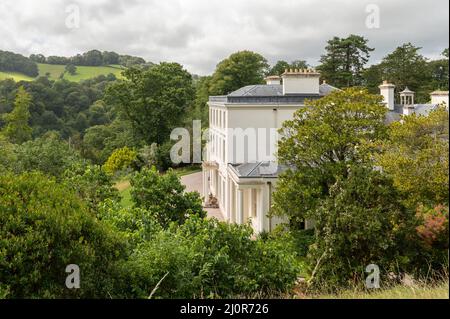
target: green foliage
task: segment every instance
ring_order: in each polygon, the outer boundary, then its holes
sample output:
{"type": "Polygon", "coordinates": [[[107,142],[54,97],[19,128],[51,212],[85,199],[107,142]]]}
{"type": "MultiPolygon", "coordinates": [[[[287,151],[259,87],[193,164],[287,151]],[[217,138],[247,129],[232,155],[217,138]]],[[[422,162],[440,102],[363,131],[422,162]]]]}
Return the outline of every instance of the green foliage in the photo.
{"type": "Polygon", "coordinates": [[[113,286],[117,267],[116,262],[124,255],[122,239],[103,224],[99,223],[87,209],[81,199],[67,188],[39,173],[26,173],[22,175],[0,175],[0,275],[1,289],[6,286],[6,297],[11,298],[107,298],[114,295],[113,286]],[[81,289],[67,289],[65,285],[66,274],[65,269],[68,264],[75,264],[80,267],[81,277],[81,289]]]}
{"type": "Polygon", "coordinates": [[[108,89],[106,95],[106,99],[110,104],[114,105],[117,111],[127,120],[131,123],[136,135],[146,142],[149,146],[153,143],[161,144],[169,139],[171,130],[179,125],[183,122],[183,117],[194,97],[194,91],[191,75],[177,63],[162,63],[146,70],[134,68],[129,69],[123,73],[127,81],[118,82],[111,85],[108,89]]]}
{"type": "Polygon", "coordinates": [[[128,147],[139,148],[142,143],[133,132],[129,123],[129,122],[117,119],[110,124],[93,126],[87,129],[80,147],[83,156],[91,160],[96,164],[104,164],[112,153],[117,149],[128,147]]]}
{"type": "Polygon", "coordinates": [[[416,91],[416,101],[420,103],[425,103],[429,101],[429,93],[437,88],[437,87],[429,89],[429,84],[432,82],[430,69],[427,64],[427,60],[423,56],[419,54],[420,47],[416,47],[410,43],[406,43],[396,49],[391,53],[386,56],[378,66],[382,79],[378,79],[378,86],[383,78],[396,85],[396,92],[403,90],[407,85],[411,90],[416,91]]]}
{"type": "Polygon", "coordinates": [[[156,145],[155,143],[150,146],[146,146],[140,149],[138,156],[138,166],[142,168],[143,167],[152,168],[154,165],[160,172],[164,172],[171,168],[175,166],[171,159],[170,153],[174,143],[173,141],[168,141],[160,145],[156,145]]]}
{"type": "MultiPolygon", "coordinates": [[[[23,85],[32,98],[32,102],[29,107],[29,111],[30,115],[28,124],[32,128],[33,138],[40,137],[49,131],[56,131],[65,139],[74,138],[78,134],[83,134],[86,127],[99,124],[108,124],[116,118],[111,111],[109,106],[105,106],[103,110],[104,118],[104,123],[89,122],[93,116],[90,111],[90,107],[97,101],[101,99],[106,85],[115,79],[115,77],[100,76],[100,77],[78,83],[71,82],[64,80],[52,81],[45,77],[41,77],[34,81],[25,83],[16,83],[9,81],[0,81],[0,114],[5,114],[13,110],[14,100],[18,90],[23,85]]],[[[1,120],[2,116],[0,116],[0,127],[5,125],[1,120]]],[[[58,74],[64,71],[61,69],[58,74]]]]}
{"type": "Polygon", "coordinates": [[[323,200],[312,216],[316,222],[316,240],[309,253],[310,262],[316,270],[313,274],[312,284],[321,288],[335,289],[339,287],[348,287],[362,286],[365,281],[365,269],[368,264],[377,264],[384,276],[391,271],[395,272],[409,270],[409,264],[410,260],[405,252],[408,243],[415,239],[414,220],[414,213],[406,210],[399,202],[398,197],[391,181],[380,173],[369,168],[351,166],[348,178],[339,178],[330,190],[330,196],[323,200]]]}
{"type": "Polygon", "coordinates": [[[152,212],[160,224],[166,227],[173,221],[182,224],[189,216],[196,215],[202,217],[206,217],[206,213],[202,207],[202,202],[198,192],[185,192],[185,186],[181,184],[180,179],[173,170],[169,170],[166,174],[161,175],[155,168],[151,169],[145,168],[140,172],[135,174],[131,180],[132,189],[131,194],[135,207],[143,208],[152,212]]]}
{"type": "Polygon", "coordinates": [[[156,235],[163,229],[154,216],[152,212],[141,208],[132,207],[124,208],[116,201],[109,199],[107,199],[98,206],[97,217],[103,222],[108,224],[117,231],[122,233],[123,237],[127,239],[130,245],[130,250],[138,245],[147,241],[153,240],[156,235]]]}
{"type": "Polygon", "coordinates": [[[11,53],[13,52],[4,51],[0,50],[0,71],[12,72],[16,72],[24,74],[31,77],[36,77],[38,74],[38,68],[36,63],[29,59],[19,54],[11,53]]]}
{"type": "Polygon", "coordinates": [[[295,283],[299,269],[292,246],[285,242],[274,240],[265,241],[252,239],[252,229],[248,226],[242,226],[194,217],[187,220],[185,224],[180,227],[173,227],[160,233],[152,240],[141,245],[131,257],[127,267],[132,273],[130,281],[135,289],[139,297],[146,298],[157,285],[159,281],[163,279],[153,297],[158,298],[201,298],[247,296],[258,294],[266,295],[285,292],[295,283]]]}
{"type": "Polygon", "coordinates": [[[31,141],[29,141],[16,148],[17,162],[13,164],[16,172],[23,172],[36,170],[57,177],[62,177],[63,173],[74,164],[83,162],[79,154],[69,146],[66,142],[62,141],[58,135],[54,133],[49,133],[44,136],[31,141]]]}
{"type": "Polygon", "coordinates": [[[448,47],[442,54],[443,58],[436,60],[431,61],[427,64],[430,71],[432,79],[432,83],[429,86],[431,90],[437,89],[442,90],[448,90],[449,86],[449,64],[448,47]]]}
{"type": "Polygon", "coordinates": [[[382,167],[384,172],[393,178],[395,186],[402,195],[405,205],[414,210],[422,204],[430,206],[441,204],[448,204],[449,182],[449,115],[445,107],[441,107],[426,116],[413,115],[404,117],[402,122],[393,122],[389,128],[389,139],[381,143],[383,152],[376,156],[377,164],[382,167]]]}
{"type": "Polygon", "coordinates": [[[289,216],[293,225],[297,225],[303,221],[322,199],[328,196],[330,187],[335,184],[337,178],[341,176],[347,176],[349,165],[361,162],[366,162],[370,159],[371,150],[365,145],[384,136],[385,130],[384,120],[386,108],[381,105],[380,97],[368,94],[365,90],[357,88],[351,88],[341,91],[336,91],[321,99],[307,102],[305,107],[295,112],[293,120],[284,122],[281,133],[278,153],[279,161],[291,168],[280,177],[274,197],[273,213],[289,216]]]}
{"type": "Polygon", "coordinates": [[[264,82],[264,77],[268,70],[269,66],[265,58],[259,54],[249,51],[241,51],[233,54],[219,63],[211,79],[210,86],[210,95],[223,95],[228,94],[240,88],[248,85],[263,84],[264,82]]]}
{"type": "Polygon", "coordinates": [[[309,67],[306,61],[302,60],[297,60],[290,63],[286,62],[287,61],[280,60],[272,67],[268,73],[268,75],[276,75],[280,76],[284,73],[286,69],[306,69],[309,67]]]}
{"type": "Polygon", "coordinates": [[[14,103],[14,109],[9,113],[4,115],[3,118],[5,122],[5,126],[1,132],[5,136],[13,143],[20,144],[30,139],[32,130],[28,123],[30,118],[30,114],[29,110],[31,102],[31,97],[22,86],[18,90],[14,103]]]}
{"type": "Polygon", "coordinates": [[[2,136],[0,134],[0,173],[4,172],[2,171],[12,170],[17,160],[16,148],[17,146],[13,144],[8,141],[2,136]]]}
{"type": "Polygon", "coordinates": [[[321,65],[317,68],[320,70],[322,78],[332,85],[340,88],[363,85],[363,78],[364,66],[368,61],[370,54],[374,49],[367,46],[368,40],[361,36],[355,35],[352,34],[346,38],[335,37],[327,42],[328,44],[325,49],[327,54],[322,55],[320,61],[321,65]]]}
{"type": "Polygon", "coordinates": [[[76,66],[72,64],[68,64],[67,66],[66,64],[65,71],[67,72],[71,75],[75,75],[77,71],[77,70],[76,66]]]}
{"type": "Polygon", "coordinates": [[[132,164],[136,161],[137,157],[137,152],[128,148],[129,147],[123,147],[125,148],[118,149],[113,152],[106,162],[103,167],[106,172],[112,175],[120,171],[123,171],[131,168],[132,164]]]}
{"type": "Polygon", "coordinates": [[[88,207],[95,211],[101,203],[108,199],[112,200],[119,201],[119,194],[117,189],[115,188],[110,176],[99,166],[95,165],[91,165],[85,166],[86,165],[75,164],[66,170],[64,174],[64,181],[68,188],[73,190],[87,203],[88,207]]]}

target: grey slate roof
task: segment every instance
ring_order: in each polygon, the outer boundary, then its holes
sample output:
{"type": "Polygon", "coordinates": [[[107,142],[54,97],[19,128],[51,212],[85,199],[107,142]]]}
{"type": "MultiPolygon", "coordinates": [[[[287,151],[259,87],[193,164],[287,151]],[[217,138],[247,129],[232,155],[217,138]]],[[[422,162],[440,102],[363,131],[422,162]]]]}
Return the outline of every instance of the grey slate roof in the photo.
{"type": "MultiPolygon", "coordinates": [[[[235,91],[229,94],[228,97],[240,97],[251,96],[255,97],[283,96],[283,85],[249,85],[251,86],[246,86],[235,91]]],[[[319,96],[323,96],[327,95],[338,88],[336,88],[328,84],[325,83],[320,85],[319,90],[319,96]]],[[[308,95],[314,96],[318,94],[304,94],[310,96],[308,95]]]]}
{"type": "Polygon", "coordinates": [[[279,174],[287,169],[287,167],[283,165],[277,164],[279,163],[265,161],[265,162],[248,163],[240,164],[229,164],[229,165],[239,178],[277,178],[279,174]]]}
{"type": "MultiPolygon", "coordinates": [[[[395,104],[394,109],[393,111],[389,111],[386,116],[386,123],[391,123],[400,120],[403,113],[403,105],[399,104],[395,104]]],[[[420,115],[428,115],[431,111],[436,109],[439,106],[436,104],[414,104],[414,110],[415,114],[420,115]]]]}
{"type": "Polygon", "coordinates": [[[241,88],[225,96],[213,96],[209,98],[211,102],[233,103],[272,104],[282,103],[287,104],[303,104],[306,99],[317,99],[329,94],[334,90],[338,89],[326,83],[320,85],[319,90],[319,94],[295,94],[283,95],[283,85],[252,85],[241,88]]]}

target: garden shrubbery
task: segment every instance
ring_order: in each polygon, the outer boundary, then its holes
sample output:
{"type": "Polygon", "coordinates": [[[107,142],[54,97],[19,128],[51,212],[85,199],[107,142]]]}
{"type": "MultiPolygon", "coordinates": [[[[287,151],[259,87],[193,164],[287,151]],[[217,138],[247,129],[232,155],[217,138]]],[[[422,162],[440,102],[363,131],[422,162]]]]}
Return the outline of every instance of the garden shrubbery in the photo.
{"type": "Polygon", "coordinates": [[[69,172],[64,175],[66,180],[61,182],[37,172],[14,175],[10,173],[0,176],[0,298],[148,298],[153,291],[152,298],[166,298],[255,297],[280,295],[287,292],[295,284],[299,271],[296,249],[293,241],[286,234],[255,238],[251,226],[230,224],[204,218],[198,193],[185,194],[177,176],[172,172],[162,176],[156,171],[145,170],[139,175],[136,190],[139,199],[134,207],[123,208],[112,194],[108,193],[109,183],[101,169],[95,166],[69,172]],[[65,280],[68,274],[64,271],[69,264],[79,265],[81,274],[81,289],[66,289],[65,280]],[[162,218],[164,212],[170,213],[166,218],[162,218]],[[171,208],[164,205],[171,202],[171,208]]]}
{"type": "Polygon", "coordinates": [[[99,222],[90,212],[83,201],[66,187],[39,173],[26,173],[22,175],[0,175],[0,287],[6,297],[17,298],[107,298],[109,294],[113,295],[114,276],[118,268],[117,262],[125,255],[123,239],[108,226],[99,222]],[[72,290],[66,289],[65,282],[67,274],[65,270],[68,264],[77,264],[81,271],[81,288],[72,290]]]}
{"type": "Polygon", "coordinates": [[[271,239],[265,240],[252,238],[253,233],[250,226],[242,226],[204,219],[197,217],[191,217],[181,226],[172,225],[169,229],[159,232],[153,240],[144,242],[138,246],[127,264],[127,269],[131,270],[131,279],[139,297],[146,298],[158,284],[162,280],[154,295],[155,298],[223,298],[241,296],[261,296],[274,295],[287,292],[297,280],[299,268],[294,247],[288,243],[271,239]]]}
{"type": "Polygon", "coordinates": [[[160,174],[154,166],[153,169],[143,168],[141,172],[135,174],[131,180],[132,189],[131,194],[135,206],[151,211],[160,224],[166,227],[173,221],[183,223],[190,215],[197,215],[201,217],[205,217],[206,213],[203,209],[200,194],[197,192],[185,192],[185,186],[181,184],[180,180],[174,171],[170,170],[164,174],[160,174]]]}

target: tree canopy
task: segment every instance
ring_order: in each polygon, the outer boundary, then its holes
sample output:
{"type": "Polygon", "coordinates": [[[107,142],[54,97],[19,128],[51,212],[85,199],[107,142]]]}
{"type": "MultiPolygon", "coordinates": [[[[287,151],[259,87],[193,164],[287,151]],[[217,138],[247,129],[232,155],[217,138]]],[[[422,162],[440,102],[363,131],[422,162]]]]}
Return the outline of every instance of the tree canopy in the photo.
{"type": "Polygon", "coordinates": [[[266,59],[262,56],[260,54],[249,51],[241,51],[233,54],[219,63],[211,79],[210,88],[210,95],[223,95],[228,94],[240,88],[248,85],[263,84],[264,82],[264,78],[267,73],[269,66],[266,59]]]}
{"type": "Polygon", "coordinates": [[[321,73],[322,78],[332,85],[341,88],[361,85],[363,82],[363,74],[364,68],[368,61],[371,53],[374,49],[368,46],[368,40],[361,36],[355,35],[352,34],[346,38],[335,37],[328,41],[325,54],[321,56],[320,62],[321,64],[317,68],[321,73]]]}
{"type": "Polygon", "coordinates": [[[368,149],[365,145],[382,137],[386,130],[384,122],[386,112],[386,108],[381,105],[381,97],[369,94],[364,90],[356,88],[351,88],[341,91],[336,91],[321,99],[307,102],[305,107],[301,108],[294,113],[293,119],[285,122],[280,130],[281,138],[279,142],[278,157],[280,162],[290,168],[285,174],[280,177],[274,197],[275,202],[274,211],[289,216],[294,224],[299,223],[312,212],[320,200],[327,196],[332,185],[336,182],[336,178],[348,176],[349,164],[368,161],[368,149]]]}
{"type": "Polygon", "coordinates": [[[124,72],[126,80],[114,83],[108,89],[106,93],[106,99],[126,120],[130,121],[133,129],[137,135],[149,145],[153,143],[161,144],[169,139],[171,130],[181,124],[183,120],[183,116],[194,99],[194,88],[192,82],[192,76],[177,63],[162,63],[147,70],[132,68],[124,72]]]}
{"type": "Polygon", "coordinates": [[[32,134],[32,130],[29,125],[30,113],[29,109],[31,105],[31,97],[26,91],[23,87],[20,87],[17,92],[16,98],[15,98],[13,110],[9,113],[2,116],[5,123],[5,126],[1,132],[5,136],[13,143],[18,144],[25,142],[31,138],[32,134]]]}

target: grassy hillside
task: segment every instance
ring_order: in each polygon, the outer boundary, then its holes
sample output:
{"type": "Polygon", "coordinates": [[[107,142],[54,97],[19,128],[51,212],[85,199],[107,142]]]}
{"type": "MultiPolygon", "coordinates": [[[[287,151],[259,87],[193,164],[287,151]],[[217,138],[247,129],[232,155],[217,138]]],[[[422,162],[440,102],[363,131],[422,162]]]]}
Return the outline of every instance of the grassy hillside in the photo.
{"type": "MultiPolygon", "coordinates": [[[[87,66],[78,66],[76,75],[71,75],[65,72],[64,78],[69,81],[76,82],[96,77],[102,75],[114,74],[118,78],[122,78],[121,72],[123,71],[123,67],[116,65],[109,66],[101,66],[97,67],[87,66]]],[[[45,76],[49,73],[50,79],[54,80],[59,79],[60,75],[64,72],[65,67],[66,66],[62,65],[38,64],[39,72],[39,76],[45,76]]],[[[21,81],[32,81],[33,78],[19,73],[13,72],[0,72],[0,80],[8,79],[9,78],[15,80],[16,82],[21,81]]]]}
{"type": "MultiPolygon", "coordinates": [[[[74,76],[67,73],[64,76],[64,78],[70,81],[77,82],[102,75],[107,75],[111,73],[120,79],[123,69],[119,66],[101,66],[97,67],[87,66],[77,66],[77,72],[74,76]]],[[[44,76],[48,73],[51,79],[58,79],[63,72],[66,66],[62,65],[38,64],[39,70],[39,75],[44,76]]]]}
{"type": "Polygon", "coordinates": [[[26,75],[14,72],[1,72],[0,70],[0,81],[3,80],[8,79],[12,79],[17,82],[22,81],[32,81],[33,79],[32,77],[26,76],[26,75]]]}

